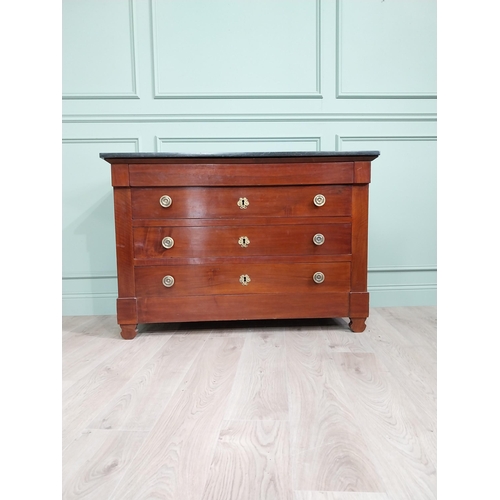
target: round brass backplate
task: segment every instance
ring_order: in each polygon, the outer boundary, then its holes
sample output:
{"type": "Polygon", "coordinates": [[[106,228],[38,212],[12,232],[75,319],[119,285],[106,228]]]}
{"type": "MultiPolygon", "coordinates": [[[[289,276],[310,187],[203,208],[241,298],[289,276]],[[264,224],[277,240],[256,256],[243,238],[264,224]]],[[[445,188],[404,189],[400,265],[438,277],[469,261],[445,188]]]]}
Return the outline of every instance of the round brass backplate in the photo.
{"type": "Polygon", "coordinates": [[[325,238],[323,234],[319,233],[318,233],[313,236],[313,240],[314,244],[318,246],[323,245],[324,241],[325,243],[325,238]]]}
{"type": "Polygon", "coordinates": [[[313,281],[318,284],[323,282],[325,279],[325,275],[321,272],[315,272],[313,276],[313,281]]]}
{"type": "Polygon", "coordinates": [[[164,276],[162,280],[163,285],[168,288],[173,286],[175,282],[175,280],[173,276],[169,275],[165,276],[164,276]]]}
{"type": "Polygon", "coordinates": [[[170,237],[164,237],[162,241],[162,246],[167,249],[169,249],[173,247],[174,245],[174,239],[170,237]]]}
{"type": "Polygon", "coordinates": [[[321,194],[317,194],[314,198],[313,201],[315,205],[319,207],[324,205],[326,202],[326,198],[325,196],[321,194]]]}
{"type": "Polygon", "coordinates": [[[160,198],[159,202],[162,207],[167,208],[171,206],[172,202],[172,201],[171,197],[167,195],[164,195],[160,198]]]}

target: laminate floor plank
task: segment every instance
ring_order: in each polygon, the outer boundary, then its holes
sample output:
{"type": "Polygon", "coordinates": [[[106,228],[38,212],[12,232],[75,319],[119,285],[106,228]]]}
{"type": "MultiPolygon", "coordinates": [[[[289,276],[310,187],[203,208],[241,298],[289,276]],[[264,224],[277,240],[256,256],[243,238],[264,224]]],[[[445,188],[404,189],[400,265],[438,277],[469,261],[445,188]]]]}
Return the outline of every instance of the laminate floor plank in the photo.
{"type": "Polygon", "coordinates": [[[147,432],[127,432],[96,430],[85,430],[79,437],[68,446],[62,456],[63,472],[62,496],[63,500],[81,500],[85,499],[92,500],[109,498],[122,476],[124,472],[146,437],[147,432]]]}
{"type": "Polygon", "coordinates": [[[105,342],[96,342],[90,341],[87,345],[81,348],[78,353],[74,353],[66,357],[66,362],[63,362],[62,379],[69,387],[80,380],[85,377],[94,369],[108,358],[116,354],[124,349],[124,345],[120,343],[108,344],[105,342]]]}
{"type": "Polygon", "coordinates": [[[227,403],[235,376],[243,344],[243,338],[219,338],[208,338],[202,350],[191,367],[134,459],[112,497],[116,500],[160,498],[166,500],[200,500],[204,491],[227,403]]]}
{"type": "Polygon", "coordinates": [[[369,319],[369,330],[364,337],[366,342],[372,346],[377,358],[400,384],[406,392],[408,397],[421,412],[425,412],[427,419],[427,425],[435,429],[437,412],[436,380],[429,371],[428,365],[435,363],[436,357],[435,353],[431,352],[427,354],[430,358],[423,360],[421,348],[413,346],[402,345],[392,341],[393,335],[385,335],[386,331],[395,328],[382,316],[375,313],[369,319]]]}
{"type": "Polygon", "coordinates": [[[89,372],[107,357],[124,348],[123,339],[119,336],[120,329],[116,322],[116,317],[102,316],[95,322],[87,323],[81,328],[75,329],[63,338],[62,347],[62,376],[64,380],[76,381],[89,372]]]}
{"type": "Polygon", "coordinates": [[[286,333],[287,376],[289,392],[293,489],[300,490],[355,491],[385,491],[385,487],[378,474],[369,449],[356,422],[353,404],[347,395],[334,362],[327,338],[323,333],[304,329],[300,331],[290,331],[286,333]]]}
{"type": "Polygon", "coordinates": [[[245,338],[248,336],[249,332],[236,331],[230,330],[225,330],[223,331],[213,331],[210,335],[211,338],[224,337],[236,337],[245,338]]]}
{"type": "Polygon", "coordinates": [[[392,326],[386,330],[380,331],[377,332],[377,340],[384,343],[391,343],[404,346],[414,346],[421,343],[420,339],[408,335],[408,331],[404,329],[402,330],[392,323],[391,316],[386,313],[383,313],[382,308],[370,308],[370,314],[366,322],[367,328],[361,335],[369,335],[371,332],[371,326],[374,321],[387,323],[392,326]]]}
{"type": "Polygon", "coordinates": [[[387,489],[388,497],[403,500],[431,500],[436,499],[435,434],[427,429],[422,424],[417,412],[398,384],[391,380],[391,374],[381,367],[374,354],[366,353],[331,353],[337,362],[343,382],[355,407],[356,417],[362,424],[362,432],[372,452],[387,489]]]}
{"type": "MultiPolygon", "coordinates": [[[[107,324],[109,320],[114,320],[114,325],[118,328],[116,321],[116,315],[88,315],[84,316],[73,316],[63,317],[62,326],[63,324],[63,331],[70,332],[89,332],[89,325],[93,325],[97,323],[103,323],[103,322],[107,324]]],[[[97,329],[93,329],[93,333],[98,333],[97,329]]]]}
{"type": "Polygon", "coordinates": [[[64,394],[64,391],[68,389],[74,382],[72,381],[62,381],[62,391],[64,394]]]}
{"type": "Polygon", "coordinates": [[[425,346],[417,346],[412,349],[412,352],[421,370],[422,371],[418,373],[425,373],[425,377],[429,384],[437,395],[437,353],[430,349],[425,346]]]}
{"type": "Polygon", "coordinates": [[[283,331],[254,329],[246,334],[245,342],[239,363],[238,370],[229,401],[225,419],[230,420],[288,420],[288,404],[286,380],[286,365],[284,341],[284,335],[283,331]]]}
{"type": "Polygon", "coordinates": [[[244,421],[225,421],[220,432],[205,491],[200,499],[207,500],[226,500],[247,499],[270,500],[292,500],[292,488],[289,473],[290,468],[289,463],[290,458],[289,447],[289,422],[264,420],[244,421]]]}
{"type": "MultiPolygon", "coordinates": [[[[391,350],[402,348],[401,351],[407,353],[409,357],[404,363],[408,363],[411,370],[418,373],[419,378],[427,380],[432,371],[431,365],[435,365],[437,358],[435,348],[427,343],[421,344],[419,340],[412,340],[418,345],[410,345],[406,342],[401,342],[397,340],[397,336],[401,334],[391,321],[391,318],[381,314],[377,309],[374,309],[367,322],[369,327],[364,339],[372,348],[374,353],[388,355],[391,350]]],[[[414,333],[414,329],[406,329],[403,334],[408,337],[415,337],[414,333]]],[[[435,378],[431,378],[429,381],[435,382],[435,378]]]]}
{"type": "Polygon", "coordinates": [[[435,349],[437,342],[437,311],[436,307],[425,307],[411,307],[407,308],[409,316],[415,319],[415,323],[421,335],[425,337],[432,345],[435,349]]]}
{"type": "Polygon", "coordinates": [[[95,316],[62,316],[62,335],[66,334],[70,332],[75,328],[80,328],[84,327],[85,323],[95,323],[99,321],[103,317],[95,316]]]}
{"type": "MultiPolygon", "coordinates": [[[[417,364],[420,377],[428,379],[436,387],[437,380],[435,371],[437,360],[437,328],[435,320],[424,321],[413,313],[414,307],[386,308],[375,309],[372,321],[376,318],[379,318],[381,323],[385,322],[385,331],[394,333],[396,331],[401,335],[411,340],[411,351],[418,360],[417,364]]],[[[431,319],[435,314],[435,308],[429,308],[431,319]]]]}
{"type": "Polygon", "coordinates": [[[410,308],[409,308],[412,313],[416,315],[422,320],[430,325],[435,329],[437,328],[437,306],[415,306],[410,308]]]}
{"type": "Polygon", "coordinates": [[[330,492],[308,491],[294,491],[294,500],[390,500],[386,493],[362,492],[330,492]]]}
{"type": "Polygon", "coordinates": [[[129,430],[150,430],[156,422],[178,386],[203,346],[208,337],[204,334],[188,331],[183,333],[172,334],[165,344],[111,400],[88,426],[90,428],[129,430]]]}
{"type": "Polygon", "coordinates": [[[416,346],[424,345],[436,350],[437,345],[436,338],[436,328],[427,323],[413,314],[411,307],[395,307],[393,308],[377,308],[376,314],[379,314],[391,323],[400,336],[404,338],[409,345],[416,346]]]}
{"type": "Polygon", "coordinates": [[[432,328],[432,331],[435,332],[437,327],[437,306],[414,306],[405,308],[408,314],[419,319],[422,323],[432,328]]]}
{"type": "Polygon", "coordinates": [[[366,336],[354,333],[350,330],[346,321],[342,319],[334,319],[332,325],[325,326],[321,328],[328,341],[328,347],[333,352],[373,352],[373,350],[369,343],[366,342],[366,336]]]}
{"type": "Polygon", "coordinates": [[[145,363],[169,340],[170,336],[157,336],[144,334],[131,341],[121,340],[121,348],[110,355],[76,382],[63,393],[63,418],[62,422],[63,438],[63,449],[83,431],[110,400],[114,398],[117,394],[145,363]]]}
{"type": "Polygon", "coordinates": [[[70,355],[73,351],[77,350],[91,342],[97,338],[116,336],[114,332],[119,333],[119,327],[116,323],[116,316],[87,316],[85,317],[72,317],[72,321],[63,328],[63,335],[61,343],[62,351],[64,358],[70,355]]]}

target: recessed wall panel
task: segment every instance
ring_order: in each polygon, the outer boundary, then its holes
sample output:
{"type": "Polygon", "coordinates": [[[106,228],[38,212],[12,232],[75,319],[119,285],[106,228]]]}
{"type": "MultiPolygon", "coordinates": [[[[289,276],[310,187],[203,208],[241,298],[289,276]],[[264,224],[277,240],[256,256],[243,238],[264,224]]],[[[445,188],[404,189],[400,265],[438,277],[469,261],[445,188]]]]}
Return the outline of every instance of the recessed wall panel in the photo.
{"type": "Polygon", "coordinates": [[[338,0],[337,19],[337,95],[341,98],[427,98],[436,96],[436,0],[338,0]]]}
{"type": "Polygon", "coordinates": [[[68,99],[132,98],[137,97],[133,8],[132,0],[65,0],[63,4],[62,43],[63,53],[62,75],[63,97],[68,99]]]}
{"type": "Polygon", "coordinates": [[[319,0],[258,0],[245,2],[187,0],[181,2],[152,0],[152,12],[154,60],[155,97],[160,98],[182,97],[187,98],[276,97],[320,97],[319,81],[320,29],[319,0]]]}

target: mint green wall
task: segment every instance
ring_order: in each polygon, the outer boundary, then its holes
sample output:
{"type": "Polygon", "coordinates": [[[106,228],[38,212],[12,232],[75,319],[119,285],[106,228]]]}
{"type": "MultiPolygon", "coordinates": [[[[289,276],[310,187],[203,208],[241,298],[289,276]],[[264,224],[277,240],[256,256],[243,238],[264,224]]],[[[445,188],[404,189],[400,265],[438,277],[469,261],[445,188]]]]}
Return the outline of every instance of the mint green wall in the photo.
{"type": "Polygon", "coordinates": [[[181,0],[63,0],[63,314],[114,314],[117,291],[112,194],[109,165],[98,157],[100,152],[166,151],[170,152],[380,150],[381,155],[373,164],[370,196],[369,285],[372,306],[430,305],[436,302],[436,1],[427,0],[181,0]]]}

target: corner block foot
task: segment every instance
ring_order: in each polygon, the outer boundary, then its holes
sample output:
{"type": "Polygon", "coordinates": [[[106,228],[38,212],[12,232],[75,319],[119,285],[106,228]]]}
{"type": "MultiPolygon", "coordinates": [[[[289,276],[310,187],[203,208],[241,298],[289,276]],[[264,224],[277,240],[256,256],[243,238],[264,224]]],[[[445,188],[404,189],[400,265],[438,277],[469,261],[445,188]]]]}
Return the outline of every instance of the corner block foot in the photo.
{"type": "Polygon", "coordinates": [[[349,326],[352,332],[357,333],[361,333],[365,330],[366,326],[365,322],[367,318],[350,318],[349,326]]]}
{"type": "Polygon", "coordinates": [[[122,324],[121,327],[121,335],[123,339],[125,339],[129,340],[134,339],[137,333],[137,325],[131,324],[122,324]]]}

